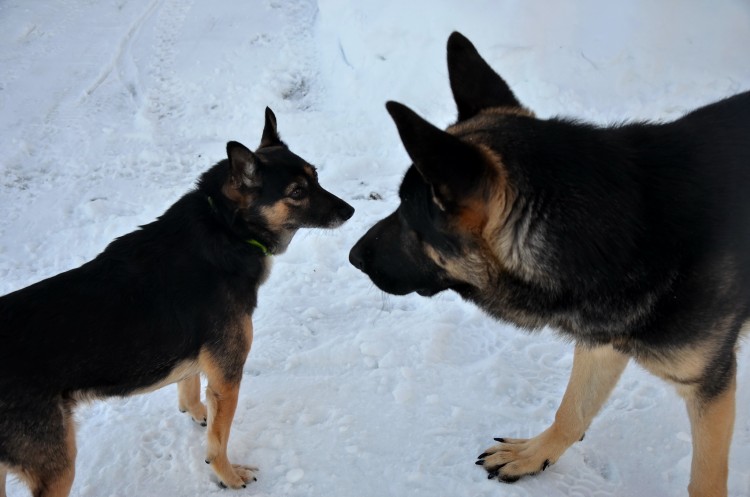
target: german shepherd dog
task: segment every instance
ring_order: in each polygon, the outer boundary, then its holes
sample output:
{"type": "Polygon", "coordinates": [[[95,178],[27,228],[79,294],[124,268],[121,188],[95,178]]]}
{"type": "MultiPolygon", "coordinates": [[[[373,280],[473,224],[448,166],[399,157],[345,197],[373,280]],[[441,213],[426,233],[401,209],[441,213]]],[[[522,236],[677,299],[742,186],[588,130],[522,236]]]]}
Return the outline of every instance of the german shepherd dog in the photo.
{"type": "Polygon", "coordinates": [[[255,479],[256,468],[231,464],[227,458],[227,444],[243,371],[253,336],[252,314],[257,302],[257,291],[269,273],[272,255],[283,253],[299,227],[335,228],[351,217],[355,209],[320,186],[315,168],[290,150],[278,136],[275,115],[267,108],[261,145],[254,153],[238,142],[227,143],[227,157],[200,176],[195,189],[186,194],[155,221],[115,240],[91,262],[0,298],[0,496],[4,497],[6,472],[16,473],[29,485],[34,496],[67,496],[73,483],[76,452],[73,411],[80,400],[137,394],[178,382],[179,408],[207,427],[207,458],[221,485],[239,489],[255,479]],[[199,372],[207,376],[206,406],[201,403],[199,372]]]}
{"type": "Polygon", "coordinates": [[[369,230],[350,251],[350,261],[384,291],[399,295],[414,292],[427,297],[450,288],[494,317],[533,331],[549,325],[576,343],[571,378],[552,426],[532,439],[499,438],[477,461],[492,477],[508,483],[542,471],[582,437],[631,358],[651,372],[673,384],[686,402],[692,431],[693,453],[689,492],[692,497],[727,495],[728,456],[735,412],[736,350],[741,329],[750,313],[750,91],[693,111],[670,124],[638,123],[601,127],[561,118],[540,119],[520,104],[504,80],[483,60],[469,40],[453,32],[447,46],[449,79],[458,110],[458,121],[443,132],[397,102],[386,104],[412,162],[400,186],[400,207],[369,230]]]}

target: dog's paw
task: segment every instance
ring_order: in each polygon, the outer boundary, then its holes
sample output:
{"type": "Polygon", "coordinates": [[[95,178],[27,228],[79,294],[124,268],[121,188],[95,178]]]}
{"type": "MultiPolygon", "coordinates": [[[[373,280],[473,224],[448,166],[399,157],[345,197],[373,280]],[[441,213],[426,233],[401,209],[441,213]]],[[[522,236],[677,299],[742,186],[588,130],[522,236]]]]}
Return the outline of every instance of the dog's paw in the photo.
{"type": "Polygon", "coordinates": [[[191,407],[187,407],[180,405],[179,408],[180,412],[184,413],[188,413],[193,421],[203,427],[207,427],[207,409],[204,404],[199,402],[199,403],[191,407]]]}
{"type": "Polygon", "coordinates": [[[219,485],[224,488],[231,488],[235,489],[244,488],[251,482],[257,481],[257,472],[259,471],[257,467],[242,465],[232,464],[219,474],[216,475],[219,476],[219,485]]]}
{"type": "Polygon", "coordinates": [[[508,483],[512,483],[527,475],[533,475],[546,470],[548,466],[555,463],[568,445],[552,439],[547,431],[539,436],[529,439],[496,438],[499,444],[492,446],[479,456],[476,464],[482,466],[488,473],[488,478],[508,483]]]}

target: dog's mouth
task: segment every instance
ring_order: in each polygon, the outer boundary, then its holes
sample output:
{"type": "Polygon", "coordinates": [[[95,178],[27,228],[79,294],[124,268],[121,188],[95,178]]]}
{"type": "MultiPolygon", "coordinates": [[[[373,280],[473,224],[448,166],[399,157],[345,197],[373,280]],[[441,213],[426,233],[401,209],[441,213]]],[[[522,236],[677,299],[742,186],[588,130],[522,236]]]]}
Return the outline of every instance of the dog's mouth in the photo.
{"type": "Polygon", "coordinates": [[[465,296],[470,294],[472,290],[471,286],[467,284],[462,283],[460,284],[447,284],[443,286],[439,286],[430,288],[421,288],[414,291],[419,295],[425,297],[431,297],[446,290],[450,290],[454,291],[460,295],[465,296]]]}

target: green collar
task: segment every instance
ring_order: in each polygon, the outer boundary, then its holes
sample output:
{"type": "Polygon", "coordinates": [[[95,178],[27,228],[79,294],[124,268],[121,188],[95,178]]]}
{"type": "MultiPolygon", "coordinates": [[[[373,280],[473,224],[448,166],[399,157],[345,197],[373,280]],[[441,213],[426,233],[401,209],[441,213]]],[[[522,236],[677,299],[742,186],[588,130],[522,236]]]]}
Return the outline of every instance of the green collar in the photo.
{"type": "MultiPolygon", "coordinates": [[[[250,239],[246,239],[245,242],[252,246],[256,247],[261,250],[264,256],[271,256],[273,255],[269,249],[263,244],[257,240],[252,238],[250,239]]],[[[207,198],[208,202],[214,212],[217,212],[217,210],[213,200],[209,195],[207,198]]]]}
{"type": "Polygon", "coordinates": [[[271,256],[273,255],[267,247],[257,240],[255,239],[247,239],[249,240],[245,240],[248,244],[256,247],[260,249],[264,256],[271,256]]]}

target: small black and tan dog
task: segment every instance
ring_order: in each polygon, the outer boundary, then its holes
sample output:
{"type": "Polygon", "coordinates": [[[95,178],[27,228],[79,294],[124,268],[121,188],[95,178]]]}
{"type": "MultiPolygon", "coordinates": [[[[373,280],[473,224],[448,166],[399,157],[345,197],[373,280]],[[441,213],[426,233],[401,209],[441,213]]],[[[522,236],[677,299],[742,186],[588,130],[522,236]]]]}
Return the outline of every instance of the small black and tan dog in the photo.
{"type": "Polygon", "coordinates": [[[448,40],[449,79],[458,110],[458,122],[442,132],[399,103],[386,104],[412,162],[400,187],[401,204],[395,212],[372,227],[352,249],[349,259],[387,293],[400,294],[415,292],[427,296],[451,288],[493,316],[532,331],[548,325],[576,343],[572,375],[553,425],[533,439],[502,439],[478,457],[491,478],[511,482],[546,469],[572,444],[581,439],[630,359],[674,385],[686,402],[693,434],[693,454],[689,492],[692,497],[727,495],[728,456],[735,411],[736,351],[740,331],[750,314],[750,93],[744,93],[698,109],[669,124],[637,123],[600,127],[560,118],[539,119],[521,105],[503,79],[492,70],[466,38],[455,32],[448,40]]]}
{"type": "Polygon", "coordinates": [[[255,479],[255,468],[231,464],[227,458],[227,444],[243,371],[253,337],[252,314],[257,302],[257,291],[269,273],[272,255],[284,252],[296,231],[303,227],[334,228],[353,216],[354,208],[319,186],[316,169],[291,151],[278,137],[275,115],[268,108],[261,144],[254,153],[238,142],[227,143],[227,158],[203,173],[195,189],[185,195],[155,221],[115,240],[91,262],[0,298],[0,496],[4,497],[6,472],[17,474],[29,485],[34,496],[67,496],[73,481],[76,451],[73,412],[78,401],[143,393],[178,381],[180,410],[188,411],[195,420],[207,426],[207,460],[223,485],[238,489],[255,479]],[[200,372],[207,377],[206,408],[200,401],[200,372]]]}

